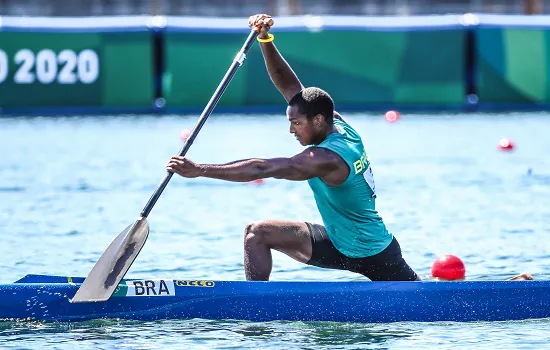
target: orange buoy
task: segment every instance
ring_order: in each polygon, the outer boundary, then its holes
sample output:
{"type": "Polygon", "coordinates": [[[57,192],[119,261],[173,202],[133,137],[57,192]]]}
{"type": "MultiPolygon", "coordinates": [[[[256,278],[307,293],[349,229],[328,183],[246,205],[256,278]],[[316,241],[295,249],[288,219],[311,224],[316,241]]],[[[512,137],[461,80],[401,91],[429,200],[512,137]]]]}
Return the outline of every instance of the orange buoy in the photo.
{"type": "Polygon", "coordinates": [[[448,254],[449,255],[444,255],[435,260],[433,264],[431,269],[432,277],[437,278],[444,280],[461,280],[465,278],[465,266],[462,260],[456,256],[448,254]]]}

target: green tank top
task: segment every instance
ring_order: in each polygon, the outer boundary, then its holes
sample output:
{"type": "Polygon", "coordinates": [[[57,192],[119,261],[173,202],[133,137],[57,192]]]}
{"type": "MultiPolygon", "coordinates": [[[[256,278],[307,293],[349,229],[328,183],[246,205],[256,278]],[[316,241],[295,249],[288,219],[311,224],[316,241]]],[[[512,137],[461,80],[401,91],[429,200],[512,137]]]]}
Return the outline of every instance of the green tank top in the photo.
{"type": "Polygon", "coordinates": [[[361,258],[370,256],[380,253],[391,243],[393,236],[387,229],[382,219],[375,209],[375,203],[376,193],[372,170],[361,139],[357,132],[345,122],[335,118],[334,123],[338,131],[329,135],[323,142],[316,146],[328,149],[339,155],[348,165],[350,172],[344,183],[339,186],[330,186],[326,184],[319,178],[311,178],[308,182],[314,194],[315,200],[330,239],[335,247],[346,256],[353,258],[361,258]]]}

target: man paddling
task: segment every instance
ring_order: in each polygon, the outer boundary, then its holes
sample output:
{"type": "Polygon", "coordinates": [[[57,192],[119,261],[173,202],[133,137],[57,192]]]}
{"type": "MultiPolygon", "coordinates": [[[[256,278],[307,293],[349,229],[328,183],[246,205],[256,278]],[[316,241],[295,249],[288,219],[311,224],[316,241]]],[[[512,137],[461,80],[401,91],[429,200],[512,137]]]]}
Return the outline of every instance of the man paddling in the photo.
{"type": "Polygon", "coordinates": [[[372,170],[360,136],[334,109],[334,102],[327,92],[315,87],[305,88],[273,44],[274,37],[269,31],[273,21],[270,16],[263,14],[249,17],[249,26],[259,31],[258,37],[269,76],[288,103],[286,114],[290,124],[290,131],[303,146],[309,146],[304,151],[291,157],[264,159],[259,158],[240,160],[220,165],[197,164],[186,158],[178,156],[171,157],[166,169],[188,178],[205,177],[238,182],[246,182],[270,177],[295,181],[307,180],[312,190],[324,225],[302,222],[274,220],[263,220],[250,223],[245,230],[244,244],[245,252],[244,260],[246,280],[269,280],[272,268],[272,249],[282,252],[300,262],[324,268],[347,270],[364,275],[374,281],[412,281],[420,279],[403,259],[398,241],[388,230],[375,209],[376,193],[372,170]]]}

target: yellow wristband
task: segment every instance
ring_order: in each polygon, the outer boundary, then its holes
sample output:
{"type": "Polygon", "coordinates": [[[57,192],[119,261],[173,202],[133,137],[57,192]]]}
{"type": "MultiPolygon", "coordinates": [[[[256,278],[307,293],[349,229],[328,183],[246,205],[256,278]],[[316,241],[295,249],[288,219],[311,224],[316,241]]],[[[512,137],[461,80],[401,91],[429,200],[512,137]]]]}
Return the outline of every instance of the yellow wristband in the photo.
{"type": "Polygon", "coordinates": [[[268,33],[268,38],[266,39],[262,39],[258,37],[257,40],[261,43],[265,43],[272,42],[274,39],[274,35],[270,33],[268,33]]]}

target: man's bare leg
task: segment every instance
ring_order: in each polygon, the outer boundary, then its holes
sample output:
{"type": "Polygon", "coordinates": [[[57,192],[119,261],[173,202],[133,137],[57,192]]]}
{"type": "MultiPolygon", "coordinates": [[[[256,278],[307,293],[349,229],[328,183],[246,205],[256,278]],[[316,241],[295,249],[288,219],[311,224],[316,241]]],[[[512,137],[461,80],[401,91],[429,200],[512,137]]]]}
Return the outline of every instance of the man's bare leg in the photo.
{"type": "Polygon", "coordinates": [[[306,263],[310,260],[312,253],[311,235],[307,226],[304,222],[283,221],[275,220],[264,220],[249,223],[245,229],[244,242],[244,262],[246,279],[256,281],[268,281],[272,270],[272,258],[271,249],[277,250],[289,256],[302,263],[306,263]]]}

